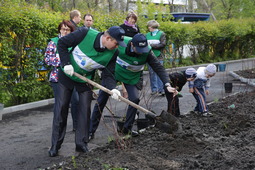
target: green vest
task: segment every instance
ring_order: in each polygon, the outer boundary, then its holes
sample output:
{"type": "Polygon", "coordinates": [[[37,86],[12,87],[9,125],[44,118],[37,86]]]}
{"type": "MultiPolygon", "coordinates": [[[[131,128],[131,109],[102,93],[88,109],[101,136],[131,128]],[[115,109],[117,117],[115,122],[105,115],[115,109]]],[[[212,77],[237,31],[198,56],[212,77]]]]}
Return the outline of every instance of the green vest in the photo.
{"type": "Polygon", "coordinates": [[[57,46],[59,38],[60,37],[53,37],[55,38],[51,38],[50,41],[53,41],[56,45],[57,46]]]}
{"type": "MultiPolygon", "coordinates": [[[[146,65],[148,54],[150,53],[147,53],[139,55],[139,57],[135,57],[129,56],[125,53],[126,49],[125,47],[120,46],[118,47],[119,51],[119,56],[117,57],[115,71],[115,76],[116,80],[128,84],[133,85],[137,84],[140,78],[140,75],[144,68],[145,63],[146,65]]],[[[127,45],[130,39],[132,38],[125,36],[124,41],[127,45]]]]}
{"type": "MultiPolygon", "coordinates": [[[[57,47],[59,39],[59,37],[55,37],[50,39],[49,40],[49,41],[53,41],[56,45],[56,47],[57,47]]],[[[58,50],[56,50],[56,57],[57,55],[60,59],[59,55],[58,50]]],[[[68,48],[69,52],[71,49],[72,48],[68,48]]],[[[56,67],[59,68],[60,68],[60,66],[56,67]]]]}
{"type": "MultiPolygon", "coordinates": [[[[48,41],[53,41],[56,45],[57,47],[58,43],[59,37],[56,37],[52,38],[48,41]]],[[[72,48],[70,48],[72,47],[68,48],[69,52],[72,48]]],[[[56,54],[58,54],[58,50],[56,50],[56,54]]]]}
{"type": "MultiPolygon", "coordinates": [[[[153,43],[154,44],[159,44],[160,42],[160,38],[163,32],[162,31],[158,31],[156,35],[154,36],[153,37],[151,32],[150,32],[146,34],[146,37],[149,42],[149,44],[153,43]]],[[[160,56],[161,51],[157,49],[152,49],[152,50],[154,53],[156,57],[160,56]]]]}
{"type": "MultiPolygon", "coordinates": [[[[99,32],[95,30],[91,29],[90,28],[87,34],[83,40],[73,49],[71,56],[71,63],[74,68],[74,71],[88,78],[89,79],[94,79],[95,69],[101,68],[104,68],[109,62],[114,54],[116,50],[117,49],[111,50],[106,49],[104,52],[97,52],[94,48],[94,43],[99,32]]],[[[70,76],[66,74],[69,77],[74,81],[83,83],[86,82],[74,76],[70,76]]]]}

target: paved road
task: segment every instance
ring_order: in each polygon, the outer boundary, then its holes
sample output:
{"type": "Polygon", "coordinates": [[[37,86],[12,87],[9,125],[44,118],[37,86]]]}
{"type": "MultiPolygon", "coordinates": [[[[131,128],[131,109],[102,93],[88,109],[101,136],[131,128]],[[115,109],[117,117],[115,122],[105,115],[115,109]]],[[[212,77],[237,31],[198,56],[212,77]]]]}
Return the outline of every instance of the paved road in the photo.
{"type": "MultiPolygon", "coordinates": [[[[76,156],[79,154],[73,150],[75,150],[74,137],[72,130],[71,116],[69,116],[66,136],[58,157],[50,158],[47,152],[50,146],[51,131],[53,103],[46,106],[12,113],[4,114],[3,119],[0,123],[0,146],[1,150],[0,155],[0,170],[8,169],[12,170],[21,169],[29,169],[27,170],[45,168],[52,165],[57,162],[61,162],[64,157],[76,156]]],[[[215,101],[228,95],[231,95],[237,92],[242,92],[248,90],[252,90],[254,87],[249,86],[229,76],[229,71],[233,71],[242,70],[250,68],[254,68],[254,60],[242,60],[244,61],[227,62],[227,67],[225,72],[217,72],[216,76],[212,78],[212,81],[210,90],[210,94],[207,98],[207,102],[215,101]],[[225,93],[223,82],[233,82],[233,89],[232,93],[225,93]]],[[[150,92],[148,74],[144,74],[144,89],[141,94],[141,106],[153,111],[159,115],[163,109],[165,111],[167,106],[165,97],[157,96],[150,96],[150,92]]],[[[115,136],[115,124],[110,117],[105,117],[101,122],[95,137],[96,138],[89,143],[89,149],[104,145],[115,136]]],[[[181,113],[185,114],[194,108],[195,104],[195,101],[193,97],[188,91],[187,86],[184,86],[182,93],[183,97],[180,100],[181,113]]],[[[128,106],[124,103],[111,100],[108,103],[109,108],[118,116],[123,116],[128,106]]],[[[111,115],[105,108],[104,115],[111,115]]],[[[183,67],[178,69],[181,70],[186,69],[183,67]]],[[[178,70],[169,70],[169,72],[178,70]]],[[[192,66],[196,68],[199,66],[192,66]]]]}

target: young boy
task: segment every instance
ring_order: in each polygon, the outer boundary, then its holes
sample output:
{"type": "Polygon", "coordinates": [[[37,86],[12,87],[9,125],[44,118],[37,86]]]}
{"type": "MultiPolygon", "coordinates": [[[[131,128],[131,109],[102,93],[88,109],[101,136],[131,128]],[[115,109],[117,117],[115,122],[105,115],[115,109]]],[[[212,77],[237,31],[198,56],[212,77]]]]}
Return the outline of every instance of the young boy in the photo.
{"type": "MultiPolygon", "coordinates": [[[[184,71],[178,72],[177,72],[170,74],[169,74],[171,85],[174,88],[178,91],[180,92],[187,81],[193,81],[196,77],[197,73],[195,69],[193,68],[189,68],[184,71]]],[[[178,95],[173,96],[175,95],[172,93],[170,93],[166,95],[166,96],[168,100],[168,109],[167,111],[177,117],[179,117],[180,116],[179,101],[178,95]]]]}
{"type": "Polygon", "coordinates": [[[190,92],[192,93],[196,100],[197,104],[194,110],[194,112],[197,112],[203,116],[207,116],[212,114],[208,112],[208,107],[206,103],[206,95],[210,94],[209,93],[210,82],[210,78],[214,76],[216,73],[216,67],[214,64],[210,64],[206,67],[199,67],[197,70],[197,76],[195,80],[194,79],[194,84],[190,84],[190,92]]]}

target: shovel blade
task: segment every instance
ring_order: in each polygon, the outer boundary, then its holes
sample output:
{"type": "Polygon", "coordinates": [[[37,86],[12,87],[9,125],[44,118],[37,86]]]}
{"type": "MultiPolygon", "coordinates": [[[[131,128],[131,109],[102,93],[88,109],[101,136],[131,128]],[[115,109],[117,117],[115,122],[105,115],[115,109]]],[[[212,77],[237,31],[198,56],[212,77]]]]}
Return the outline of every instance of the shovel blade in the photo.
{"type": "Polygon", "coordinates": [[[160,116],[157,117],[156,126],[158,128],[162,131],[166,133],[172,134],[175,133],[180,133],[182,131],[182,127],[180,121],[173,115],[165,111],[162,111],[160,115],[160,116]]]}

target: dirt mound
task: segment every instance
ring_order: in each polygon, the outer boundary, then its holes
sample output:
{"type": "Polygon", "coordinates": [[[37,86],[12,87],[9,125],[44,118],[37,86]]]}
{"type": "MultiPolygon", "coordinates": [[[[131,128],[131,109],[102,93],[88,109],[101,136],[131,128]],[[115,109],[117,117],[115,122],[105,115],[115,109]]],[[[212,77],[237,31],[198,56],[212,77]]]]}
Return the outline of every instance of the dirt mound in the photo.
{"type": "Polygon", "coordinates": [[[253,79],[255,78],[255,69],[253,68],[251,69],[243,70],[235,71],[235,73],[242,77],[246,78],[253,79]]]}
{"type": "Polygon", "coordinates": [[[200,115],[190,114],[180,120],[182,124],[182,133],[176,134],[167,134],[162,132],[156,128],[149,129],[143,133],[138,137],[120,141],[119,143],[113,142],[104,147],[98,148],[86,154],[82,154],[64,161],[61,165],[57,165],[50,169],[56,169],[60,168],[67,169],[109,169],[113,168],[135,170],[140,169],[144,169],[148,170],[153,169],[220,169],[255,169],[255,100],[255,92],[249,92],[240,94],[220,100],[210,105],[209,109],[213,116],[207,117],[203,117],[200,115]]]}

